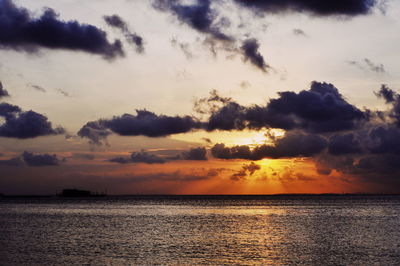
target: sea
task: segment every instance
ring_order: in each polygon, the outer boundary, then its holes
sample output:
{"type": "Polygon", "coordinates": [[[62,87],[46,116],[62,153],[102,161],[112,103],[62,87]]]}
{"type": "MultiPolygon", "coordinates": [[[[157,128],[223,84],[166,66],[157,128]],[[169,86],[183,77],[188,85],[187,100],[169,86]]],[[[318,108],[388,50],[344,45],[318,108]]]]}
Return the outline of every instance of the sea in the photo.
{"type": "Polygon", "coordinates": [[[24,197],[0,197],[0,265],[400,265],[400,196],[386,195],[296,195],[246,196],[110,196],[94,198],[24,197]]]}

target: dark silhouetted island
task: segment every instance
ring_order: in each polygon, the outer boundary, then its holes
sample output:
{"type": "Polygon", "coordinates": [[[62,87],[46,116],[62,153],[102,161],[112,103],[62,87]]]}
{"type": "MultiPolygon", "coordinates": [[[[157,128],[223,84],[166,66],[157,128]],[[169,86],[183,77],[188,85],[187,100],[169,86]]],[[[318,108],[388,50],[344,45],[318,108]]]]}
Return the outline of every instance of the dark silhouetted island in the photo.
{"type": "Polygon", "coordinates": [[[64,197],[102,197],[106,196],[106,193],[103,192],[101,193],[96,192],[94,193],[88,190],[70,189],[63,189],[62,192],[57,196],[64,197]]]}

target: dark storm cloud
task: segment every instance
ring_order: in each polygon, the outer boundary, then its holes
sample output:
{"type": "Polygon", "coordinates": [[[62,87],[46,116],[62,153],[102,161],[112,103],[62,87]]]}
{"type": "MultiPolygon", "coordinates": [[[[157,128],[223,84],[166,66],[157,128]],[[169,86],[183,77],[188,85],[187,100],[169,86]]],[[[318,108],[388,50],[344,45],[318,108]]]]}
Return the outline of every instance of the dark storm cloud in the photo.
{"type": "Polygon", "coordinates": [[[47,8],[41,16],[37,18],[32,17],[28,10],[24,8],[15,6],[11,0],[2,0],[0,3],[0,48],[9,49],[31,53],[36,52],[41,48],[54,49],[62,49],[85,52],[100,55],[107,59],[111,59],[124,55],[121,42],[117,40],[113,43],[108,42],[106,33],[102,30],[92,25],[80,23],[76,21],[63,21],[58,18],[58,14],[54,10],[47,8]]]}
{"type": "Polygon", "coordinates": [[[357,178],[358,181],[360,181],[372,184],[374,189],[378,192],[389,193],[393,192],[398,193],[398,189],[400,184],[399,175],[400,177],[400,156],[393,154],[365,154],[362,156],[323,156],[319,158],[320,169],[324,169],[325,174],[330,174],[332,170],[336,170],[337,172],[357,178]]]}
{"type": "Polygon", "coordinates": [[[38,154],[36,155],[32,153],[25,151],[22,155],[22,157],[26,164],[29,166],[39,167],[44,166],[58,166],[61,162],[61,161],[54,153],[53,155],[49,154],[38,154]]]}
{"type": "Polygon", "coordinates": [[[136,52],[141,53],[145,52],[144,51],[144,42],[143,37],[142,37],[135,33],[131,33],[124,36],[126,37],[128,42],[135,45],[136,47],[136,52]]]}
{"type": "Polygon", "coordinates": [[[367,114],[356,107],[348,103],[334,86],[328,83],[312,82],[310,90],[304,90],[297,93],[288,91],[278,93],[279,97],[271,100],[266,106],[261,106],[255,105],[248,107],[241,106],[235,102],[231,101],[227,103],[220,109],[211,113],[207,126],[207,130],[213,130],[217,129],[230,130],[234,129],[241,130],[245,128],[258,129],[271,127],[288,130],[295,129],[302,129],[309,132],[334,132],[344,130],[350,130],[356,128],[359,124],[368,120],[367,114]]]}
{"type": "Polygon", "coordinates": [[[133,152],[130,157],[116,157],[109,160],[110,162],[121,163],[119,164],[136,163],[157,164],[162,164],[166,162],[166,160],[154,154],[153,154],[143,151],[139,152],[133,152]]]}
{"type": "Polygon", "coordinates": [[[308,0],[233,0],[242,6],[249,8],[258,13],[286,13],[293,12],[308,13],[317,16],[352,16],[361,15],[369,13],[376,3],[376,0],[326,0],[322,1],[308,0]]]}
{"type": "Polygon", "coordinates": [[[248,164],[244,164],[242,167],[242,169],[235,173],[231,176],[231,180],[236,181],[238,181],[246,178],[248,175],[251,176],[257,171],[261,169],[261,167],[253,162],[252,162],[248,164]]]}
{"type": "Polygon", "coordinates": [[[202,147],[192,148],[188,150],[174,156],[166,157],[162,157],[158,155],[144,151],[138,152],[133,152],[130,157],[113,157],[108,161],[122,164],[135,163],[158,164],[162,164],[168,162],[168,161],[187,160],[203,161],[207,160],[206,149],[202,147]]]}
{"type": "Polygon", "coordinates": [[[154,164],[165,163],[165,160],[162,158],[156,155],[145,152],[135,152],[137,153],[132,153],[130,158],[131,162],[142,163],[154,164]]]}
{"type": "Polygon", "coordinates": [[[251,162],[251,163],[243,165],[242,168],[242,169],[246,171],[251,175],[253,175],[256,171],[261,169],[261,167],[253,162],[251,162]]]}
{"type": "MultiPolygon", "coordinates": [[[[336,135],[330,138],[329,149],[329,153],[319,155],[315,157],[318,163],[318,169],[323,169],[324,174],[329,174],[333,169],[342,173],[354,176],[365,182],[371,182],[380,187],[383,191],[387,191],[399,185],[400,167],[400,128],[391,119],[386,119],[382,121],[375,121],[362,128],[355,130],[343,135],[336,135]]],[[[382,86],[381,91],[387,92],[384,97],[387,97],[389,102],[396,102],[397,95],[389,93],[391,91],[386,86],[382,86]]],[[[393,112],[388,114],[394,116],[393,112]]]]}
{"type": "Polygon", "coordinates": [[[137,116],[126,114],[119,117],[115,117],[110,120],[102,120],[103,124],[114,132],[124,136],[135,136],[142,135],[152,137],[160,137],[178,133],[185,133],[201,125],[190,116],[174,116],[156,115],[155,113],[144,110],[137,110],[137,116]]]}
{"type": "Polygon", "coordinates": [[[374,93],[379,97],[384,99],[386,103],[391,105],[391,109],[389,111],[389,117],[394,120],[397,126],[400,127],[400,94],[397,93],[386,85],[383,84],[378,92],[374,93]]]}
{"type": "Polygon", "coordinates": [[[266,156],[274,158],[291,157],[310,157],[323,151],[327,146],[327,142],[325,138],[321,136],[313,134],[308,135],[300,133],[288,133],[284,138],[277,139],[274,146],[263,145],[256,149],[256,154],[261,154],[258,156],[266,156]]]}
{"type": "Polygon", "coordinates": [[[323,133],[336,132],[356,129],[369,120],[369,114],[348,103],[332,84],[326,83],[312,82],[310,89],[301,91],[297,93],[288,91],[279,93],[279,97],[271,100],[264,106],[253,105],[248,107],[240,105],[229,98],[220,96],[216,91],[212,91],[209,97],[200,99],[195,102],[194,110],[201,115],[210,115],[204,121],[188,116],[174,116],[158,115],[145,110],[138,110],[136,115],[125,114],[121,116],[116,116],[110,119],[101,119],[97,121],[88,122],[77,134],[82,137],[89,138],[93,144],[100,144],[106,140],[107,136],[113,133],[124,136],[136,136],[141,135],[151,137],[160,137],[202,129],[207,131],[222,130],[227,131],[249,129],[278,128],[286,130],[302,130],[306,133],[323,133]]]}
{"type": "Polygon", "coordinates": [[[119,16],[115,14],[110,16],[105,16],[103,17],[105,21],[108,25],[112,27],[117,28],[123,33],[127,41],[135,46],[138,53],[142,53],[144,50],[144,46],[143,37],[140,36],[136,33],[131,31],[129,28],[128,24],[119,16]]]}
{"type": "Polygon", "coordinates": [[[265,62],[264,58],[259,51],[259,44],[257,40],[253,38],[243,41],[243,43],[241,49],[245,61],[250,61],[254,66],[258,68],[264,72],[268,72],[266,71],[271,67],[265,62]]]}
{"type": "Polygon", "coordinates": [[[362,121],[367,119],[366,115],[360,110],[346,101],[335,86],[329,83],[312,82],[310,90],[307,91],[303,90],[298,93],[290,92],[285,92],[279,93],[280,98],[272,99],[268,105],[268,109],[273,113],[284,115],[295,115],[298,119],[299,127],[314,132],[330,132],[353,129],[357,126],[357,122],[362,121]]]}
{"type": "Polygon", "coordinates": [[[22,110],[17,106],[6,103],[2,102],[4,103],[0,103],[0,116],[1,116],[7,119],[7,118],[11,118],[16,114],[22,112],[22,110]]]}
{"type": "Polygon", "coordinates": [[[257,158],[254,156],[249,146],[245,145],[229,147],[226,147],[225,144],[219,143],[220,144],[215,144],[211,149],[211,153],[215,158],[222,159],[240,159],[253,160],[257,160],[261,158],[257,158]]]}
{"type": "Polygon", "coordinates": [[[53,135],[66,133],[62,127],[53,128],[51,122],[49,122],[47,117],[41,114],[37,113],[33,111],[23,111],[17,106],[6,103],[0,103],[0,117],[4,117],[5,121],[4,123],[0,125],[0,137],[18,138],[21,139],[32,138],[40,136],[53,135]]]}
{"type": "Polygon", "coordinates": [[[2,83],[0,80],[0,99],[4,97],[8,97],[10,96],[7,90],[5,89],[4,88],[2,83]]]}
{"type": "Polygon", "coordinates": [[[348,133],[350,134],[340,135],[336,135],[332,136],[329,140],[329,153],[335,155],[340,155],[354,153],[360,153],[361,149],[359,141],[356,139],[352,133],[348,133]]]}
{"type": "Polygon", "coordinates": [[[398,97],[396,93],[385,84],[382,84],[380,89],[379,91],[375,93],[378,97],[383,98],[386,102],[387,103],[391,103],[395,102],[397,97],[398,97]]]}
{"type": "Polygon", "coordinates": [[[133,163],[131,162],[129,157],[115,157],[110,159],[109,160],[109,161],[115,163],[124,164],[133,163]]]}
{"type": "Polygon", "coordinates": [[[85,137],[90,139],[92,143],[99,144],[110,134],[113,133],[124,136],[137,136],[141,135],[151,137],[162,137],[179,133],[185,133],[201,127],[201,123],[190,116],[175,116],[157,115],[154,113],[144,110],[137,110],[137,115],[125,114],[121,116],[116,116],[111,119],[102,119],[97,121],[89,122],[83,127],[82,127],[78,133],[79,137],[85,137]]]}
{"type": "MultiPolygon", "coordinates": [[[[225,32],[232,32],[231,28],[231,22],[228,18],[221,15],[220,9],[224,7],[224,1],[198,0],[189,1],[171,0],[153,0],[153,7],[158,10],[169,13],[179,20],[182,24],[186,25],[197,31],[206,35],[204,43],[215,57],[220,50],[230,53],[230,57],[239,54],[243,56],[244,61],[250,63],[260,70],[264,72],[271,68],[259,51],[259,44],[257,40],[246,35],[248,39],[239,44],[239,37],[233,34],[228,34],[225,32]]],[[[238,6],[250,8],[259,14],[266,13],[304,12],[310,14],[318,16],[342,16],[349,17],[369,13],[375,4],[375,0],[342,0],[338,1],[334,0],[323,1],[307,0],[257,0],[253,1],[243,0],[233,0],[240,5],[238,6]]],[[[367,59],[364,62],[371,71],[381,73],[385,72],[383,65],[377,65],[367,59]]],[[[189,52],[187,44],[181,43],[179,47],[189,59],[193,55],[189,52]]],[[[307,36],[301,29],[294,29],[294,34],[298,35],[307,36]]],[[[117,19],[114,23],[119,27],[123,27],[126,25],[117,19]]],[[[243,22],[240,27],[244,26],[243,22]]]]}
{"type": "Polygon", "coordinates": [[[211,7],[211,0],[201,0],[195,1],[195,3],[191,5],[184,4],[180,1],[176,0],[154,0],[153,5],[156,9],[164,12],[168,12],[174,15],[181,23],[185,24],[198,31],[202,33],[205,33],[215,39],[223,41],[232,41],[232,37],[229,36],[223,33],[223,28],[229,24],[227,17],[217,22],[218,16],[218,12],[211,7]]]}
{"type": "MultiPolygon", "coordinates": [[[[372,118],[373,111],[361,111],[345,101],[333,85],[324,83],[313,83],[310,90],[297,93],[287,92],[281,93],[279,98],[270,100],[266,107],[254,106],[250,108],[257,111],[252,117],[247,117],[249,109],[242,106],[229,113],[236,113],[233,120],[228,117],[236,129],[252,127],[260,129],[262,125],[273,124],[267,119],[272,112],[293,119],[293,127],[287,129],[285,137],[272,139],[273,145],[262,145],[252,148],[246,145],[240,146],[227,147],[223,144],[217,144],[211,150],[212,156],[222,159],[232,159],[259,160],[263,158],[285,158],[312,157],[316,162],[316,172],[325,175],[330,175],[333,170],[354,177],[363,182],[379,184],[382,191],[387,191],[400,184],[400,137],[399,119],[400,115],[400,95],[385,85],[375,94],[385,100],[391,107],[387,112],[379,111],[379,116],[383,116],[383,119],[372,118]],[[320,126],[315,128],[314,123],[318,123],[330,125],[329,130],[320,130],[320,126]],[[348,121],[353,121],[350,127],[348,121]],[[254,124],[254,120],[260,122],[254,124]],[[342,121],[347,121],[343,125],[342,121]]],[[[245,176],[242,171],[231,177],[237,181],[245,176]]]]}
{"type": "Polygon", "coordinates": [[[212,155],[216,158],[223,159],[234,159],[257,160],[265,158],[280,158],[303,157],[309,157],[321,153],[327,146],[327,140],[321,136],[312,134],[308,135],[300,133],[289,133],[284,137],[276,140],[274,145],[261,145],[252,149],[247,145],[227,147],[223,144],[216,144],[211,150],[212,155]]]}
{"type": "Polygon", "coordinates": [[[98,120],[100,121],[95,121],[89,122],[81,128],[77,134],[81,137],[84,138],[88,138],[90,143],[96,145],[100,145],[104,144],[108,145],[107,141],[107,137],[112,134],[112,131],[108,129],[104,124],[103,126],[102,120],[98,120]]]}
{"type": "Polygon", "coordinates": [[[353,164],[353,172],[363,173],[369,175],[374,174],[374,175],[378,174],[382,175],[382,179],[389,176],[397,178],[399,177],[400,169],[399,164],[400,166],[400,156],[391,154],[384,154],[386,155],[375,156],[373,155],[365,157],[361,159],[357,162],[353,164]]]}
{"type": "MultiPolygon", "coordinates": [[[[386,102],[392,105],[392,109],[387,112],[381,112],[386,117],[381,120],[374,120],[362,127],[341,135],[337,134],[330,137],[329,142],[329,156],[325,159],[325,155],[320,156],[325,165],[345,173],[358,174],[368,174],[368,176],[378,178],[377,173],[381,172],[384,167],[388,166],[382,158],[386,158],[390,161],[397,161],[400,154],[400,129],[398,126],[398,114],[395,110],[397,104],[400,98],[398,94],[385,85],[382,85],[381,89],[375,94],[379,97],[384,98],[386,102]],[[366,169],[370,169],[371,173],[365,173],[366,169]]],[[[400,170],[399,164],[396,171],[394,165],[389,166],[393,170],[392,174],[386,173],[386,177],[395,176],[400,170]]]]}
{"type": "Polygon", "coordinates": [[[206,128],[208,131],[219,130],[224,130],[228,131],[235,130],[243,130],[245,127],[245,121],[244,116],[246,108],[242,106],[235,102],[229,102],[217,111],[211,114],[211,115],[206,123],[206,128]]]}
{"type": "Polygon", "coordinates": [[[117,15],[112,15],[110,16],[105,16],[103,17],[106,23],[111,26],[119,29],[125,32],[126,31],[128,31],[128,26],[126,22],[120,17],[117,15]]]}
{"type": "MultiPolygon", "coordinates": [[[[212,6],[212,4],[218,5],[222,2],[218,1],[213,2],[209,0],[196,0],[189,3],[184,3],[178,0],[154,0],[153,5],[156,9],[164,12],[168,12],[175,16],[181,23],[187,25],[193,29],[207,36],[203,42],[206,47],[208,47],[212,54],[216,56],[218,51],[220,50],[231,53],[231,57],[237,54],[242,54],[244,60],[249,62],[263,72],[267,72],[267,69],[271,67],[266,63],[263,57],[258,50],[259,48],[259,44],[257,40],[253,38],[246,39],[238,48],[236,37],[228,35],[223,31],[230,27],[231,23],[229,19],[220,15],[216,7],[212,6]]],[[[175,42],[174,45],[178,45],[188,58],[192,58],[192,55],[188,48],[188,44],[175,42]]]]}
{"type": "Polygon", "coordinates": [[[56,154],[50,155],[52,154],[35,154],[25,151],[20,156],[16,157],[6,160],[0,160],[0,166],[21,166],[25,165],[34,167],[53,166],[57,166],[61,164],[63,160],[59,159],[56,154]]]}
{"type": "Polygon", "coordinates": [[[189,151],[185,152],[182,153],[182,158],[185,160],[198,160],[203,161],[207,160],[206,151],[207,150],[203,147],[198,147],[196,148],[191,148],[189,151]]]}
{"type": "MultiPolygon", "coordinates": [[[[400,122],[400,95],[385,84],[375,94],[386,101],[389,107],[387,111],[361,110],[347,101],[333,84],[322,82],[312,82],[310,89],[297,92],[287,91],[278,93],[278,97],[270,99],[265,105],[257,105],[243,106],[228,97],[221,96],[213,90],[208,97],[196,100],[194,110],[205,118],[197,119],[190,116],[178,116],[174,117],[159,115],[146,111],[138,111],[137,115],[127,115],[90,122],[80,130],[81,136],[90,138],[93,142],[104,141],[107,135],[113,133],[121,135],[143,135],[151,137],[164,136],[196,130],[214,131],[219,130],[230,131],[247,129],[266,130],[277,127],[286,131],[284,137],[269,138],[273,144],[254,146],[245,145],[229,147],[222,143],[214,145],[211,149],[212,156],[219,159],[232,160],[232,159],[256,161],[265,158],[312,158],[316,163],[315,171],[320,174],[327,175],[334,173],[344,174],[344,178],[350,177],[366,183],[380,184],[383,191],[400,184],[400,122]]],[[[173,157],[159,157],[167,161],[206,157],[206,149],[196,148],[199,153],[189,152],[179,154],[173,157]]],[[[230,177],[234,180],[240,180],[251,174],[253,170],[242,168],[230,177]]],[[[2,109],[0,105],[0,111],[8,115],[20,110],[6,106],[2,109]]],[[[125,163],[132,162],[132,158],[115,158],[114,162],[125,163]]]]}
{"type": "Polygon", "coordinates": [[[370,131],[369,136],[371,138],[372,142],[370,149],[371,152],[377,154],[389,153],[392,154],[400,155],[400,129],[396,127],[390,126],[380,126],[375,128],[370,131]]]}

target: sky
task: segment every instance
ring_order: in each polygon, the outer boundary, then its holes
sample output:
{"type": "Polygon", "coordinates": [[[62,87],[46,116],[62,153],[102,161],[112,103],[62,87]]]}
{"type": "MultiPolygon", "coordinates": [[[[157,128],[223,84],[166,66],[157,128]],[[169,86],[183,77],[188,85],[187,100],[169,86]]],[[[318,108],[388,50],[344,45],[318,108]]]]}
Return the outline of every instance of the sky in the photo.
{"type": "Polygon", "coordinates": [[[398,51],[400,23],[400,2],[393,0],[329,0],[323,1],[301,0],[139,0],[35,0],[0,0],[0,193],[17,195],[28,194],[55,194],[65,188],[78,188],[117,194],[268,194],[291,193],[400,193],[400,55],[398,51]]]}

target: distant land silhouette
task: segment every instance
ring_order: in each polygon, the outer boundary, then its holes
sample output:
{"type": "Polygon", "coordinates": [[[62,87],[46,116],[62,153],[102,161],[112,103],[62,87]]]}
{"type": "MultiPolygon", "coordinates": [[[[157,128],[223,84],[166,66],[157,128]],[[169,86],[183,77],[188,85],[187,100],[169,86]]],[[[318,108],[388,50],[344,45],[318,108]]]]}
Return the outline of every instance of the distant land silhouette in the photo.
{"type": "Polygon", "coordinates": [[[106,193],[104,192],[92,192],[88,190],[72,189],[63,189],[62,192],[57,196],[64,197],[102,197],[106,196],[106,193]]]}

